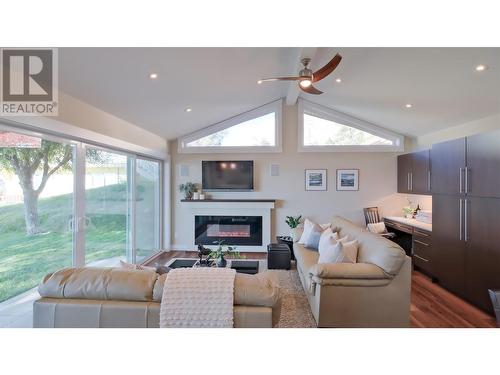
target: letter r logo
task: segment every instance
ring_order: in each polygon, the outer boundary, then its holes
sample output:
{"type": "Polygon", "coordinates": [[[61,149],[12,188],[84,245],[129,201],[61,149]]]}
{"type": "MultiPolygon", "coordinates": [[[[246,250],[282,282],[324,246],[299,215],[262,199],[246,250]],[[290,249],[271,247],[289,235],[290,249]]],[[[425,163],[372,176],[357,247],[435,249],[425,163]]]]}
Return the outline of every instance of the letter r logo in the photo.
{"type": "Polygon", "coordinates": [[[17,102],[36,101],[53,101],[53,51],[50,49],[35,49],[31,50],[17,49],[4,49],[2,55],[2,61],[3,101],[13,101],[17,102]]]}

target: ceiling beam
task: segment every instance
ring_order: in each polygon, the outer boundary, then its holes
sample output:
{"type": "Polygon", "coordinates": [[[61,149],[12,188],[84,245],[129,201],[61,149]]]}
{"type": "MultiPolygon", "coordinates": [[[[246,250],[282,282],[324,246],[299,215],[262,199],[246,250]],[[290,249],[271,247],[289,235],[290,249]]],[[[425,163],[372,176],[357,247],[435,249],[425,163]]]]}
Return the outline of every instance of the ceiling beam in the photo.
{"type": "MultiPolygon", "coordinates": [[[[296,56],[296,69],[294,74],[297,74],[301,70],[303,66],[300,59],[307,58],[314,58],[317,48],[308,47],[306,48],[301,48],[296,56]]],[[[287,92],[286,101],[286,105],[292,106],[296,104],[300,91],[298,84],[299,83],[295,81],[291,81],[288,88],[287,92]]]]}

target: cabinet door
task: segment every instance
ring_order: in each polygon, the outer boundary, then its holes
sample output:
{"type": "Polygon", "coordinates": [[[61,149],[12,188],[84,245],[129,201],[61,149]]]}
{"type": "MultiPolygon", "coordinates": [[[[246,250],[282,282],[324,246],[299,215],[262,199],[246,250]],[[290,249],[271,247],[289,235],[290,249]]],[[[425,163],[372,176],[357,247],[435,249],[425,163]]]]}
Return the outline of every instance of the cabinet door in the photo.
{"type": "Polygon", "coordinates": [[[474,304],[486,311],[493,313],[490,299],[488,293],[488,289],[496,289],[500,288],[500,212],[500,199],[492,198],[476,198],[472,197],[467,199],[467,218],[464,230],[466,231],[465,274],[465,284],[466,298],[474,304]]]}
{"type": "Polygon", "coordinates": [[[398,156],[397,163],[397,169],[398,193],[410,193],[410,175],[412,162],[412,158],[411,154],[404,154],[398,156]]]}
{"type": "Polygon", "coordinates": [[[433,145],[430,152],[431,160],[431,187],[433,194],[459,194],[464,193],[463,182],[463,178],[465,166],[465,157],[466,153],[465,138],[440,143],[433,145]]]}
{"type": "Polygon", "coordinates": [[[441,195],[433,195],[432,205],[433,217],[432,245],[433,251],[433,271],[439,282],[442,286],[461,296],[464,296],[464,271],[465,245],[463,233],[463,216],[462,218],[464,197],[459,196],[441,195]]]}
{"type": "Polygon", "coordinates": [[[500,198],[500,130],[472,136],[467,138],[467,191],[470,196],[483,197],[495,197],[500,198]]]}
{"type": "Polygon", "coordinates": [[[423,194],[430,194],[429,155],[429,150],[420,151],[412,153],[412,165],[410,186],[412,193],[423,194]]]}

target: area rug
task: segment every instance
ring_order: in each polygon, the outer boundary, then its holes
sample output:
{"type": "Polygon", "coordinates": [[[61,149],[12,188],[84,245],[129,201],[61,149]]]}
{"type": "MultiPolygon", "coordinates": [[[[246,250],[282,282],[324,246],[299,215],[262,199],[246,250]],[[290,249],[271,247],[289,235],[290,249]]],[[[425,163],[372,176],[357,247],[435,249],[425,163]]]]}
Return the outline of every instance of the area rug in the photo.
{"type": "Polygon", "coordinates": [[[282,295],[282,303],[280,319],[277,328],[315,328],[316,324],[311,311],[307,298],[300,282],[299,276],[296,268],[289,271],[285,270],[268,270],[277,276],[282,295]]]}

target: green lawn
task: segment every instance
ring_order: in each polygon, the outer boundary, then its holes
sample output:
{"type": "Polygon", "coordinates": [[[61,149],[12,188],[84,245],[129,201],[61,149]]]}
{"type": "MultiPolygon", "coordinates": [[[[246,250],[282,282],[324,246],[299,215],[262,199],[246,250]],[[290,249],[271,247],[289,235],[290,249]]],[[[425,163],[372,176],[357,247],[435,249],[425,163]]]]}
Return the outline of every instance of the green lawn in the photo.
{"type": "MultiPolygon", "coordinates": [[[[73,197],[69,194],[39,200],[39,212],[42,234],[30,237],[26,236],[24,229],[25,225],[22,204],[6,206],[0,206],[0,302],[32,288],[37,285],[46,274],[63,267],[72,266],[72,237],[68,227],[69,218],[71,218],[73,197]]],[[[86,241],[86,262],[113,257],[125,255],[126,240],[126,187],[123,183],[100,188],[88,190],[86,194],[87,215],[91,220],[91,226],[87,228],[86,241]]]]}

